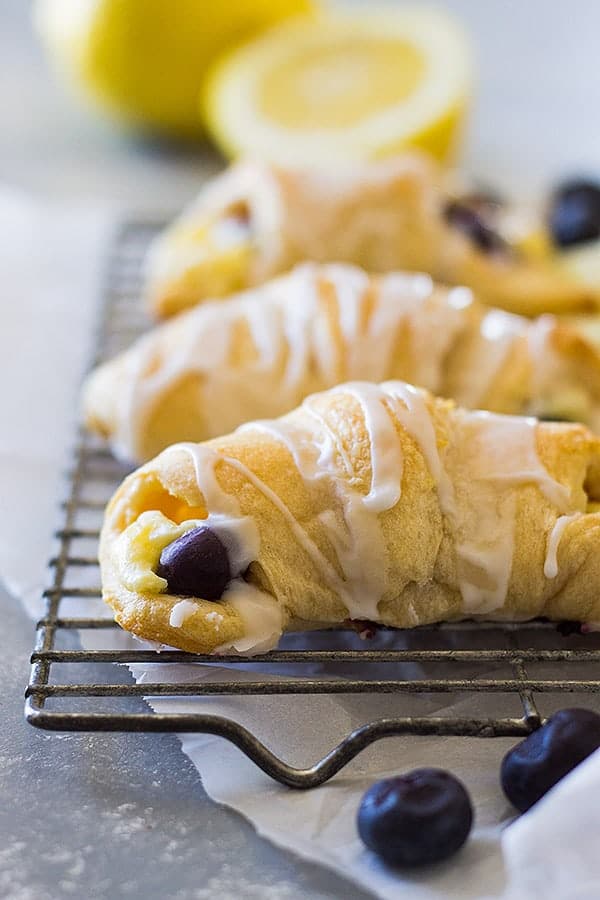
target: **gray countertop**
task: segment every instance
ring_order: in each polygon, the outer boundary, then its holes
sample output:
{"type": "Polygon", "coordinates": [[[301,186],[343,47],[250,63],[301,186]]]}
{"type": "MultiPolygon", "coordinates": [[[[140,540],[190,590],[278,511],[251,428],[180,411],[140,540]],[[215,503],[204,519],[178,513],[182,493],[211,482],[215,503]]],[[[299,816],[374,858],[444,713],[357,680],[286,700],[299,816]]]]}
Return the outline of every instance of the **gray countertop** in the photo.
{"type": "MultiPolygon", "coordinates": [[[[0,589],[0,605],[3,611],[3,653],[0,657],[0,723],[0,896],[16,900],[56,900],[60,898],[130,898],[188,900],[240,898],[302,898],[365,897],[363,893],[322,868],[299,861],[262,840],[240,816],[208,800],[197,772],[182,751],[175,735],[43,733],[28,725],[23,718],[23,699],[34,627],[17,602],[0,589]]],[[[131,678],[125,670],[119,670],[122,680],[131,678]]]]}

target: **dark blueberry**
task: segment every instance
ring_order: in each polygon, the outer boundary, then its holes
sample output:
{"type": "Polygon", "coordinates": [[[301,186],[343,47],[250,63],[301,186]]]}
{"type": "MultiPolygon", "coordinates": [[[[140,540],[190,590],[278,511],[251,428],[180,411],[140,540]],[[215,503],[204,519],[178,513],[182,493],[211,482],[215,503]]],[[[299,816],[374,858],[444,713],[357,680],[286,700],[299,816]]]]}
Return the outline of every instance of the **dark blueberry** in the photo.
{"type": "Polygon", "coordinates": [[[445,207],[444,214],[448,223],[462,232],[481,250],[486,253],[501,253],[506,254],[508,250],[508,245],[500,235],[486,223],[480,211],[466,202],[452,201],[445,207]]]}
{"type": "Polygon", "coordinates": [[[575,180],[564,184],[558,188],[551,199],[548,220],[549,228],[555,243],[560,246],[569,246],[600,238],[600,183],[584,180],[575,180]]]}
{"type": "Polygon", "coordinates": [[[231,576],[228,554],[223,544],[209,527],[201,526],[188,532],[164,548],[161,554],[157,574],[167,580],[169,593],[187,595],[209,600],[216,600],[221,597],[231,576]]]}
{"type": "Polygon", "coordinates": [[[600,746],[600,715],[589,710],[575,708],[562,710],[556,713],[542,726],[513,748],[504,758],[501,768],[501,784],[506,796],[517,809],[523,812],[531,807],[559,781],[600,746]]]}
{"type": "Polygon", "coordinates": [[[408,867],[429,864],[448,858],[460,849],[465,842],[472,828],[473,814],[470,798],[463,784],[450,773],[440,769],[424,768],[374,784],[364,795],[358,813],[358,830],[363,842],[389,864],[408,867]]]}
{"type": "Polygon", "coordinates": [[[579,178],[566,181],[559,185],[554,192],[554,198],[560,200],[567,199],[580,198],[594,199],[597,203],[600,193],[600,182],[587,178],[579,178]]]}

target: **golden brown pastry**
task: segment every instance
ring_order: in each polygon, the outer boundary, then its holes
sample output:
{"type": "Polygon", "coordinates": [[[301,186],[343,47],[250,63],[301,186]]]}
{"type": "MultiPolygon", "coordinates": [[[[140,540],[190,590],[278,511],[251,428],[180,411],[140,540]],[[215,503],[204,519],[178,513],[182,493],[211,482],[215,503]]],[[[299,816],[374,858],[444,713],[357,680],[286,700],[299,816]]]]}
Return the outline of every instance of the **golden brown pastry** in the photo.
{"type": "Polygon", "coordinates": [[[375,273],[401,269],[427,272],[441,282],[471,286],[484,303],[528,316],[546,312],[587,312],[600,306],[600,290],[562,268],[552,257],[543,259],[494,232],[474,209],[449,193],[441,183],[439,171],[425,158],[415,154],[335,172],[286,170],[264,163],[239,162],[205,186],[192,206],[157,239],[149,255],[147,267],[147,301],[157,316],[168,316],[206,299],[263,283],[302,261],[353,263],[375,273]]]}
{"type": "Polygon", "coordinates": [[[295,407],[306,395],[350,379],[378,381],[395,377],[415,383],[468,407],[582,421],[600,430],[600,355],[575,333],[549,315],[533,321],[479,305],[467,289],[436,287],[428,276],[391,274],[374,279],[352,266],[305,264],[288,275],[237,298],[203,305],[161,326],[93,374],[85,387],[84,410],[88,426],[109,440],[120,455],[142,462],[177,440],[204,440],[230,431],[246,420],[280,415],[295,407]]]}
{"type": "Polygon", "coordinates": [[[123,627],[144,638],[200,653],[256,653],[274,646],[286,630],[338,626],[353,618],[400,628],[466,618],[518,621],[538,617],[600,623],[600,513],[594,511],[600,498],[600,440],[582,426],[466,411],[397,380],[379,385],[356,381],[308,398],[299,409],[277,420],[247,424],[231,435],[202,444],[176,444],[126,478],[108,506],[102,532],[100,554],[104,597],[123,627]]]}

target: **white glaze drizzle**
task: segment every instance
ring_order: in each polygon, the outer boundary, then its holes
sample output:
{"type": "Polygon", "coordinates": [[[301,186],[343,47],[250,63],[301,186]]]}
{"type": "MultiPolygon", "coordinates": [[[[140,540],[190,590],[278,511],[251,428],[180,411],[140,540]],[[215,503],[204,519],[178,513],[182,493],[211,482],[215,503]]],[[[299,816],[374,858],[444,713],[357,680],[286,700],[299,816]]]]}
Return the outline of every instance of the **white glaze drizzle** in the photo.
{"type": "Polygon", "coordinates": [[[422,449],[437,481],[447,489],[437,451],[435,433],[421,390],[399,382],[392,382],[379,386],[355,381],[337,388],[335,392],[351,396],[360,406],[368,435],[371,472],[371,482],[367,495],[352,486],[354,475],[351,462],[333,433],[315,407],[317,397],[308,397],[301,408],[306,414],[302,424],[285,419],[250,423],[238,430],[243,432],[259,430],[284,443],[294,459],[296,467],[308,485],[324,478],[331,480],[343,510],[343,517],[331,510],[322,511],[318,517],[327,539],[334,549],[343,575],[342,579],[331,569],[318,550],[302,536],[302,545],[325,577],[326,582],[340,596],[352,618],[377,619],[378,605],[386,588],[388,559],[378,514],[393,507],[400,499],[403,465],[400,441],[388,404],[422,449]]]}
{"type": "Polygon", "coordinates": [[[458,286],[451,289],[448,294],[448,302],[450,306],[457,310],[463,310],[472,306],[474,301],[472,292],[469,288],[462,286],[458,286]]]}
{"type": "Polygon", "coordinates": [[[558,550],[561,539],[566,528],[571,522],[581,517],[582,513],[578,511],[570,515],[563,515],[558,517],[548,536],[546,555],[544,565],[544,574],[547,579],[554,579],[558,574],[558,550]]]}
{"type": "MultiPolygon", "coordinates": [[[[440,459],[434,426],[421,391],[399,382],[390,382],[383,385],[349,384],[333,390],[352,396],[360,403],[369,437],[372,477],[369,493],[365,496],[348,488],[347,462],[343,461],[343,472],[336,468],[336,449],[327,431],[316,432],[286,421],[251,423],[240,430],[261,430],[282,441],[288,448],[300,473],[308,483],[323,477],[331,478],[344,504],[344,523],[331,512],[320,515],[328,539],[335,549],[345,578],[342,585],[329,578],[328,582],[340,595],[353,618],[376,618],[378,603],[385,588],[385,548],[376,514],[393,506],[400,497],[403,463],[395,427],[384,402],[391,402],[394,414],[419,446],[436,485],[443,513],[450,518],[461,539],[456,547],[459,584],[465,611],[472,614],[485,614],[504,605],[510,577],[514,547],[515,497],[510,494],[498,499],[492,483],[509,479],[514,483],[535,482],[551,502],[562,504],[568,501],[568,493],[547,474],[535,452],[535,420],[471,413],[469,424],[475,427],[478,449],[484,456],[484,464],[470,466],[469,477],[489,483],[489,488],[479,487],[476,504],[456,503],[452,482],[440,459]],[[356,561],[359,557],[368,561],[368,567],[356,561]],[[507,458],[506,446],[512,449],[507,458]]],[[[302,407],[314,414],[314,398],[309,398],[302,407]]]]}
{"type": "Polygon", "coordinates": [[[169,624],[171,627],[180,628],[189,617],[198,609],[198,605],[195,601],[187,599],[183,599],[175,604],[170,611],[169,624]]]}
{"type": "MultiPolygon", "coordinates": [[[[347,483],[354,478],[349,458],[339,453],[339,443],[314,407],[314,398],[307,398],[302,407],[307,413],[303,424],[295,423],[288,418],[252,423],[242,427],[240,431],[260,431],[268,434],[285,445],[294,459],[296,467],[307,485],[322,479],[330,479],[343,511],[323,510],[318,517],[327,539],[335,550],[342,578],[302,528],[300,543],[320,571],[329,587],[340,597],[352,618],[376,619],[378,603],[385,588],[386,553],[377,513],[394,505],[399,497],[402,463],[398,438],[389,414],[381,402],[382,393],[375,385],[351,384],[340,390],[353,395],[361,405],[370,427],[380,435],[390,432],[385,444],[391,452],[387,456],[386,465],[375,468],[375,460],[373,456],[371,486],[367,496],[347,483]]],[[[298,526],[288,522],[296,534],[298,526]]],[[[276,498],[275,503],[280,510],[280,500],[276,498]]]]}
{"type": "MultiPolygon", "coordinates": [[[[383,460],[393,460],[389,470],[388,486],[399,493],[403,464],[390,450],[390,431],[382,419],[375,425],[373,420],[381,409],[381,403],[377,404],[377,390],[393,402],[394,413],[421,450],[436,485],[442,511],[451,521],[460,538],[456,546],[459,584],[465,611],[474,614],[484,614],[504,606],[512,568],[516,503],[514,495],[497,497],[497,483],[534,484],[559,511],[571,508],[569,490],[551,477],[539,459],[536,447],[536,420],[482,413],[456,413],[464,422],[468,420],[478,450],[469,456],[468,478],[479,482],[474,504],[469,504],[463,496],[457,504],[452,480],[441,461],[434,427],[422,393],[413,387],[399,382],[388,382],[373,390],[371,386],[348,386],[362,402],[371,446],[372,471],[376,473],[383,460]]],[[[377,483],[375,478],[370,490],[372,494],[377,483]]],[[[389,508],[384,502],[380,508],[389,508]]]]}
{"type": "Polygon", "coordinates": [[[330,585],[332,589],[342,596],[345,592],[344,585],[332,564],[321,552],[318,547],[278,495],[256,475],[239,461],[229,457],[222,457],[228,464],[235,468],[255,486],[280,512],[298,542],[320,572],[326,583],[330,585]]]}
{"type": "Polygon", "coordinates": [[[454,482],[462,485],[460,501],[452,515],[459,585],[465,613],[484,616],[504,606],[512,570],[516,508],[516,496],[513,492],[498,493],[497,484],[534,484],[552,505],[564,512],[570,509],[570,493],[565,487],[551,477],[540,461],[536,448],[536,420],[478,412],[457,411],[453,420],[461,430],[460,456],[450,453],[454,482]],[[468,484],[477,482],[477,490],[469,490],[468,484]]]}
{"type": "MultiPolygon", "coordinates": [[[[240,469],[247,477],[253,475],[239,461],[224,457],[209,448],[196,444],[181,443],[171,446],[170,452],[184,451],[192,458],[197,484],[203,495],[209,514],[207,520],[226,545],[233,573],[243,572],[251,562],[258,558],[260,547],[260,535],[255,521],[252,517],[242,516],[236,498],[221,488],[215,473],[216,464],[222,460],[240,469]]],[[[257,653],[276,646],[284,628],[282,611],[276,600],[240,578],[234,578],[229,584],[220,602],[227,603],[238,612],[244,625],[244,635],[230,644],[217,648],[214,652],[225,652],[228,648],[240,653],[257,653]]],[[[180,605],[185,601],[181,601],[171,610],[171,618],[175,617],[176,627],[180,627],[185,619],[193,610],[180,605]]]]}
{"type": "Polygon", "coordinates": [[[522,339],[527,327],[525,320],[521,317],[499,310],[489,310],[481,319],[477,336],[472,346],[468,369],[460,385],[460,402],[471,409],[480,405],[492,386],[500,370],[505,363],[516,341],[522,339]]]}
{"type": "MultiPolygon", "coordinates": [[[[468,310],[474,301],[470,292],[462,288],[443,288],[436,286],[428,276],[393,273],[380,279],[380,291],[384,300],[392,302],[403,313],[394,324],[397,335],[401,329],[407,333],[408,339],[404,354],[400,356],[393,342],[388,364],[376,379],[366,374],[361,377],[380,381],[394,374],[402,380],[419,385],[435,394],[443,394],[446,375],[446,361],[450,351],[469,324],[471,315],[468,310]]],[[[382,341],[386,329],[390,332],[390,323],[381,323],[382,341]]]]}
{"type": "Polygon", "coordinates": [[[571,505],[569,489],[551,477],[538,456],[536,445],[536,431],[539,424],[535,418],[501,415],[480,411],[466,413],[462,411],[463,420],[468,416],[471,427],[480,425],[481,451],[474,461],[472,476],[480,480],[501,481],[513,485],[528,483],[536,484],[539,489],[550,502],[563,512],[568,511],[571,505]]]}
{"type": "Polygon", "coordinates": [[[544,392],[547,387],[556,383],[557,379],[558,360],[551,343],[550,338],[556,326],[556,319],[550,315],[543,315],[530,324],[527,334],[528,348],[532,361],[531,394],[535,396],[544,392]]]}
{"type": "Polygon", "coordinates": [[[514,491],[498,495],[498,484],[533,484],[560,512],[570,511],[570,494],[566,487],[553,479],[541,463],[536,450],[536,420],[456,410],[452,426],[461,432],[454,447],[451,437],[442,462],[438,448],[435,429],[422,392],[401,382],[387,382],[380,386],[357,382],[335,388],[332,392],[349,395],[360,405],[369,441],[371,481],[366,495],[355,487],[351,461],[316,407],[318,396],[308,398],[303,405],[304,418],[250,423],[239,431],[260,430],[283,442],[292,454],[297,469],[307,484],[330,478],[343,510],[342,517],[333,510],[322,511],[318,518],[336,554],[341,576],[279,496],[239,460],[219,455],[199,445],[183,445],[193,456],[198,484],[211,508],[231,513],[236,501],[219,487],[213,470],[219,458],[237,470],[278,509],[295,537],[331,590],[337,593],[353,618],[377,618],[377,607],[386,587],[386,548],[377,514],[393,507],[400,500],[403,460],[394,416],[417,443],[436,484],[442,512],[451,520],[455,541],[458,582],[465,614],[484,615],[504,606],[512,569],[516,504],[514,491]],[[454,481],[464,488],[457,503],[454,481]],[[472,481],[479,483],[476,490],[467,489],[472,481]]]}
{"type": "Polygon", "coordinates": [[[600,428],[600,411],[596,402],[594,388],[582,377],[582,373],[573,365],[572,354],[562,348],[562,341],[552,339],[560,326],[553,315],[543,315],[529,325],[527,337],[531,364],[530,393],[532,414],[548,418],[564,418],[585,423],[596,433],[600,428]]]}
{"type": "MultiPolygon", "coordinates": [[[[455,544],[458,581],[463,604],[463,611],[470,615],[485,615],[503,607],[508,591],[514,553],[515,496],[509,495],[500,499],[491,507],[485,505],[476,510],[462,506],[461,513],[457,518],[457,525],[462,528],[465,538],[455,544]]],[[[481,497],[482,504],[486,504],[486,498],[481,497]]]]}
{"type": "MultiPolygon", "coordinates": [[[[332,590],[342,597],[349,595],[343,581],[327,558],[322,554],[318,547],[278,495],[253,472],[241,462],[233,457],[223,456],[201,445],[184,443],[172,446],[171,450],[184,450],[189,453],[194,463],[197,483],[204,496],[207,506],[211,511],[223,509],[227,514],[231,514],[233,508],[240,510],[233,496],[222,490],[218,483],[214,470],[217,462],[222,461],[238,471],[278,509],[296,539],[332,590]]],[[[238,592],[237,597],[238,606],[242,603],[242,594],[238,592]]],[[[255,422],[245,427],[253,427],[255,422]]],[[[273,422],[273,427],[280,423],[273,422]]],[[[260,423],[255,423],[258,428],[260,423]]]]}
{"type": "MultiPolygon", "coordinates": [[[[332,393],[340,393],[352,396],[361,405],[370,445],[371,481],[369,493],[364,497],[364,507],[375,512],[379,512],[392,508],[400,498],[403,462],[399,439],[393,419],[383,402],[386,398],[385,387],[364,382],[351,382],[333,389],[332,393]]],[[[396,383],[402,387],[402,383],[396,383]]]]}
{"type": "Polygon", "coordinates": [[[381,386],[394,401],[394,413],[406,431],[412,437],[423,454],[430,473],[436,484],[442,512],[449,516],[454,515],[456,509],[453,486],[443,465],[439,453],[434,425],[426,404],[423,392],[411,385],[400,382],[390,382],[381,386]],[[403,403],[398,403],[399,398],[403,403]]]}
{"type": "Polygon", "coordinates": [[[389,368],[398,325],[417,306],[422,306],[424,295],[420,287],[420,276],[387,276],[380,281],[380,288],[373,300],[373,310],[367,322],[362,322],[371,281],[366,273],[359,269],[341,265],[329,265],[327,269],[327,279],[335,288],[340,329],[344,340],[343,348],[344,362],[342,380],[349,378],[378,382],[384,378],[389,368]]]}
{"type": "Polygon", "coordinates": [[[226,548],[231,572],[234,578],[243,573],[253,561],[257,559],[260,548],[260,539],[254,518],[247,516],[240,517],[239,512],[235,515],[226,515],[210,512],[203,524],[216,534],[226,548]]]}
{"type": "Polygon", "coordinates": [[[266,652],[274,648],[281,637],[283,625],[281,608],[275,599],[255,587],[241,580],[233,580],[224,593],[221,601],[238,612],[244,625],[244,633],[242,637],[220,645],[211,652],[216,655],[232,652],[242,656],[266,652]]]}
{"type": "Polygon", "coordinates": [[[254,418],[278,416],[302,401],[307,389],[307,373],[314,372],[312,383],[324,389],[348,378],[379,382],[393,367],[396,338],[403,322],[410,324],[411,358],[403,361],[405,377],[436,393],[441,390],[445,356],[460,330],[465,327],[465,311],[471,295],[458,288],[447,292],[435,288],[428,276],[392,274],[379,278],[376,285],[358,268],[340,264],[320,266],[304,264],[282,278],[224,302],[207,303],[141,339],[124,357],[116,402],[115,445],[121,456],[139,459],[147,420],[173,385],[189,374],[200,373],[198,412],[205,424],[208,436],[226,433],[248,418],[249,408],[254,418]],[[236,327],[246,323],[256,352],[240,367],[229,363],[231,343],[236,327]],[[333,340],[321,291],[324,283],[331,283],[336,300],[342,347],[333,340]],[[282,357],[285,361],[283,375],[280,370],[282,357]]]}
{"type": "Polygon", "coordinates": [[[352,478],[354,474],[353,469],[352,462],[339,436],[329,425],[327,421],[314,407],[309,398],[303,402],[303,410],[316,421],[322,430],[325,439],[320,452],[324,459],[328,459],[329,455],[337,453],[344,468],[345,473],[348,478],[352,478]]]}

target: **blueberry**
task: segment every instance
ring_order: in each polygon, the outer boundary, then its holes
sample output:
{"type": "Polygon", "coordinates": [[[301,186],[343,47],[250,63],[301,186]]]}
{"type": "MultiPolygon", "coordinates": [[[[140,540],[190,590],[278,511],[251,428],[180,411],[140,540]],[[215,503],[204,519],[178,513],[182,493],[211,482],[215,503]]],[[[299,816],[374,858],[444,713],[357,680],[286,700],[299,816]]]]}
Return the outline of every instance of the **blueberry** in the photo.
{"type": "Polygon", "coordinates": [[[521,812],[525,812],[559,781],[600,746],[600,715],[585,709],[572,708],[558,711],[542,726],[509,751],[502,762],[501,771],[501,785],[508,799],[521,812]]]}
{"type": "Polygon", "coordinates": [[[453,201],[448,203],[444,211],[444,215],[448,223],[465,234],[479,249],[486,253],[508,253],[508,245],[500,235],[485,222],[481,208],[470,205],[467,199],[465,202],[453,201]]]}
{"type": "Polygon", "coordinates": [[[215,601],[221,597],[231,577],[229,560],[226,548],[214,532],[207,527],[201,526],[188,532],[164,548],[161,554],[157,574],[167,580],[169,593],[192,596],[215,601]]]}
{"type": "Polygon", "coordinates": [[[471,801],[463,784],[447,771],[433,768],[422,768],[404,775],[377,782],[364,794],[358,813],[358,830],[363,842],[389,864],[409,867],[429,864],[448,858],[462,847],[470,833],[473,817],[471,801]]]}
{"type": "Polygon", "coordinates": [[[559,246],[569,246],[600,238],[600,183],[580,179],[565,183],[556,190],[551,200],[548,219],[549,228],[555,243],[559,246]]]}

